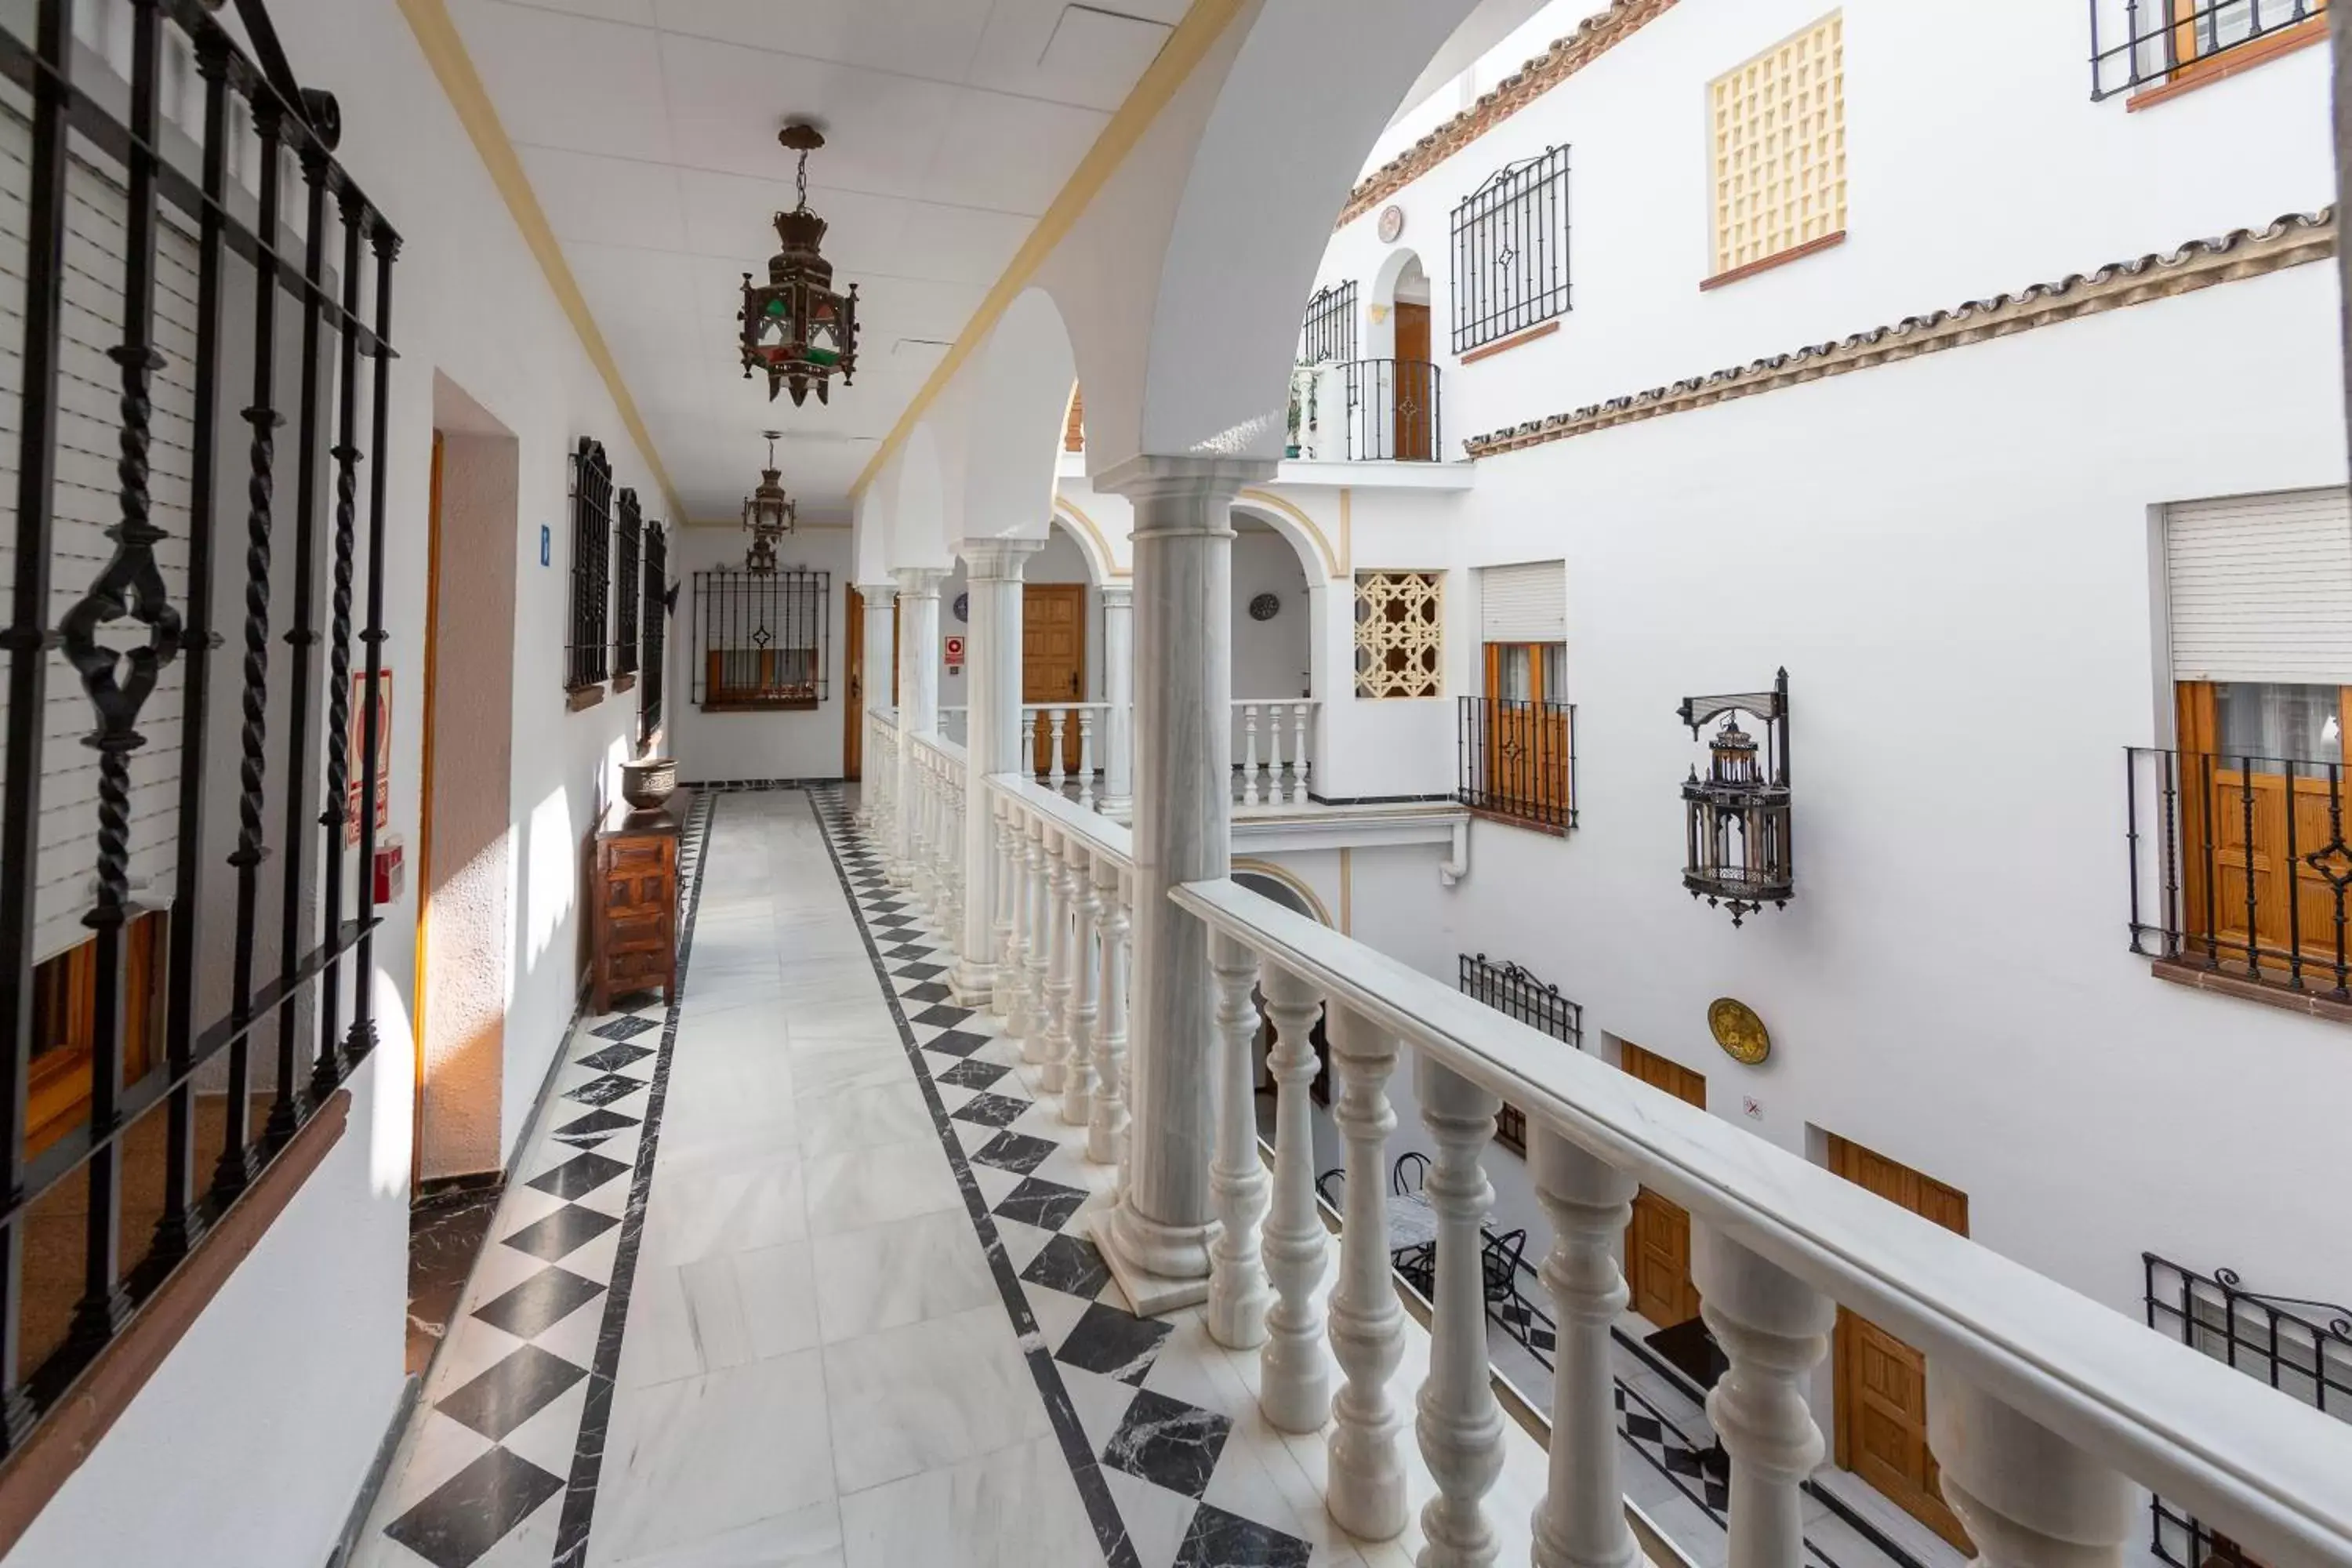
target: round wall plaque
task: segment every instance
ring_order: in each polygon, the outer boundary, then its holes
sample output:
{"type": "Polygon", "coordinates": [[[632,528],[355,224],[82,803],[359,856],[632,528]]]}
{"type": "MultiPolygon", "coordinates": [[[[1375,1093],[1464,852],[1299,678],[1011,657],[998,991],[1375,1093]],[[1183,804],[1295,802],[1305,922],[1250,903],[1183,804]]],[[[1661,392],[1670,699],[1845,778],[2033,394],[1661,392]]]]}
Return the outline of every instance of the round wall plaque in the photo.
{"type": "Polygon", "coordinates": [[[1271,591],[1256,595],[1249,603],[1248,611],[1253,619],[1262,622],[1273,620],[1279,613],[1282,605],[1279,596],[1271,591]]]}
{"type": "Polygon", "coordinates": [[[968,592],[958,595],[952,604],[952,613],[958,623],[968,623],[969,595],[968,592]]]}
{"type": "Polygon", "coordinates": [[[1405,216],[1400,205],[1391,204],[1382,210],[1378,220],[1378,236],[1383,243],[1395,243],[1402,236],[1405,224],[1405,216]]]}
{"type": "Polygon", "coordinates": [[[1720,1047],[1734,1059],[1750,1067],[1764,1062],[1770,1053],[1769,1035],[1759,1016],[1746,1004],[1727,996],[1712,1002],[1707,1012],[1710,1030],[1720,1047]]]}

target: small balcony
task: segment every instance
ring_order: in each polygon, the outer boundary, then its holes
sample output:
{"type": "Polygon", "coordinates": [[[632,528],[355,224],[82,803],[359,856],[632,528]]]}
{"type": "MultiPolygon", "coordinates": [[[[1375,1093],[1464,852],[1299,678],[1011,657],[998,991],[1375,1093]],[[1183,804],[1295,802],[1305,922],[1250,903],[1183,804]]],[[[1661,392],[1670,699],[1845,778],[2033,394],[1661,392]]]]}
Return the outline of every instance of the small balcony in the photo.
{"type": "Polygon", "coordinates": [[[1466,696],[1459,699],[1457,800],[1478,815],[1560,836],[1576,826],[1574,704],[1466,696]]]}
{"type": "Polygon", "coordinates": [[[1411,359],[1361,359],[1302,364],[1294,369],[1290,394],[1286,457],[1304,462],[1444,462],[1440,367],[1429,362],[1411,359]]]}

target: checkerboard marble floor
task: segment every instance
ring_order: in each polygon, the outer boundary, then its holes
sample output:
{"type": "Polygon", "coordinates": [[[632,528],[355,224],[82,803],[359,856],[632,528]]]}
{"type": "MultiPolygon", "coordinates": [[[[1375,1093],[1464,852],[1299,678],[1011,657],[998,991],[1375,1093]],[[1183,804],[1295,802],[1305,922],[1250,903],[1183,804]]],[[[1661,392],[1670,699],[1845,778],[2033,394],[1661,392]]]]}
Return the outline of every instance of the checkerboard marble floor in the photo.
{"type": "MultiPolygon", "coordinates": [[[[1403,1568],[1419,1550],[1418,1524],[1384,1544],[1349,1539],[1322,1510],[1323,1439],[1276,1434],[1255,1413],[1256,1356],[1215,1346],[1196,1310],[1151,1321],[1133,1316],[1085,1231],[1114,1186],[987,1016],[948,1000],[945,942],[886,874],[833,787],[703,795],[693,811],[681,1000],[583,1020],[561,1064],[354,1559],[365,1568],[797,1564],[811,1568],[1403,1568]]],[[[1491,1503],[1509,1556],[1520,1557],[1544,1463],[1533,1443],[1516,1441],[1491,1503]]],[[[1426,1337],[1412,1330],[1393,1389],[1407,1420],[1426,1357],[1426,1337]]],[[[1406,1434],[1415,1516],[1428,1489],[1406,1434]]]]}

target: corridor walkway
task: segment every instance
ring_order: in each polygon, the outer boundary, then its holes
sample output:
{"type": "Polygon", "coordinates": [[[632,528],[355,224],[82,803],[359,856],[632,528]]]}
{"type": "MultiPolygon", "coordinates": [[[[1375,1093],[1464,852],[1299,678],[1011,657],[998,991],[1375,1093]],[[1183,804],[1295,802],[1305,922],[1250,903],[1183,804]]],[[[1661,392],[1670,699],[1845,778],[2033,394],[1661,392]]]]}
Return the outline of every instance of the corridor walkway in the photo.
{"type": "MultiPolygon", "coordinates": [[[[354,1559],[362,1568],[834,1564],[848,1568],[1026,1568],[1312,1563],[1358,1568],[1410,1563],[1419,1531],[1371,1547],[1339,1534],[1321,1506],[1322,1438],[1284,1439],[1256,1416],[1255,1359],[1215,1347],[1196,1311],[1149,1321],[1129,1314],[1083,1226],[1110,1198],[1113,1172],[1083,1160],[1083,1135],[1035,1096],[991,1021],[948,1005],[938,939],[889,888],[828,788],[704,795],[691,816],[682,1002],[584,1020],[570,1045],[354,1559]]],[[[1489,1500],[1507,1539],[1522,1535],[1542,1470],[1530,1444],[1489,1500]]],[[[1413,1333],[1401,1377],[1417,1382],[1427,1342],[1413,1333]]]]}

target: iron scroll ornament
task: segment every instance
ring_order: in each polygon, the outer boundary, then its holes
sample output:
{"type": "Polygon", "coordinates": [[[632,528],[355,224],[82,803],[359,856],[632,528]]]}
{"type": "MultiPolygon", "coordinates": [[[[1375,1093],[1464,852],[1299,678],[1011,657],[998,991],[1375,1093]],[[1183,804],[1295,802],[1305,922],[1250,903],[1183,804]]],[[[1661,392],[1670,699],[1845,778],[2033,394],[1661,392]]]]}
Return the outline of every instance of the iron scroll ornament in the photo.
{"type": "Polygon", "coordinates": [[[1253,619],[1261,622],[1270,621],[1277,616],[1281,608],[1281,598],[1274,592],[1264,592],[1253,597],[1248,605],[1248,612],[1253,619]]]}

